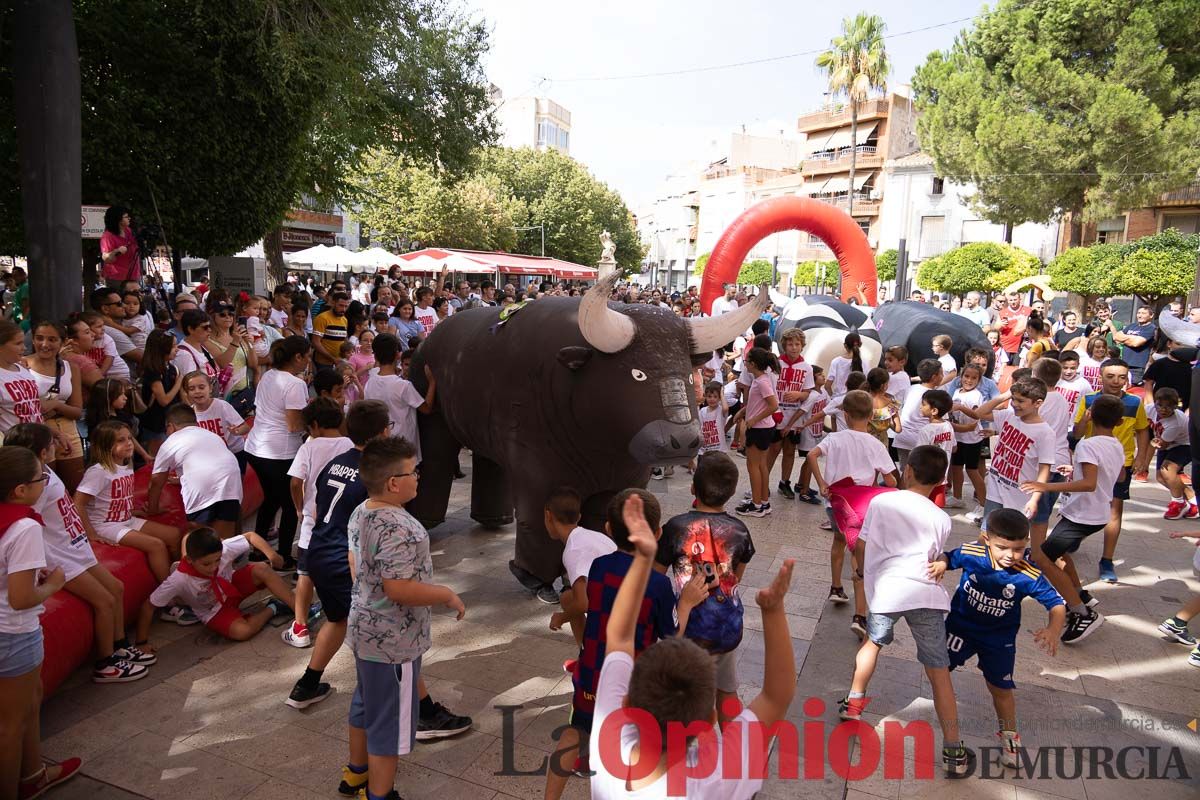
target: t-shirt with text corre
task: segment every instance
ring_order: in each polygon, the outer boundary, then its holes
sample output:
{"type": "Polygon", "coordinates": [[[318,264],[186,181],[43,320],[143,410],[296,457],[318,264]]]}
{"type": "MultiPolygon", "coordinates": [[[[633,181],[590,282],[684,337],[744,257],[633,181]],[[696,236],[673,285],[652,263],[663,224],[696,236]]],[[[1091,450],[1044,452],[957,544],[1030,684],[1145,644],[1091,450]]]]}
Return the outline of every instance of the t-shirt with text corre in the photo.
{"type": "Polygon", "coordinates": [[[986,482],[987,498],[1006,508],[1023,510],[1030,496],[1019,487],[1023,482],[1036,481],[1041,464],[1053,466],[1056,459],[1054,430],[1044,422],[1026,423],[1021,421],[1011,409],[993,411],[993,419],[999,434],[992,440],[992,453],[986,482]]]}

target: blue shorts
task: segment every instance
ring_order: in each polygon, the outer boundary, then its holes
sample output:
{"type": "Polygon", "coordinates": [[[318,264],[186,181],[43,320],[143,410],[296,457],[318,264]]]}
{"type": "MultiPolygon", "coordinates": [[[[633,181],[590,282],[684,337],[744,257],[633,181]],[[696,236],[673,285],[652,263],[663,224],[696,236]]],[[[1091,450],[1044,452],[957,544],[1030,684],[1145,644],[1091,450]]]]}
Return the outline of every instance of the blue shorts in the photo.
{"type": "Polygon", "coordinates": [[[215,502],[197,511],[186,514],[186,518],[190,522],[207,525],[216,522],[238,522],[241,517],[241,502],[236,500],[228,499],[215,502]]]}
{"type": "Polygon", "coordinates": [[[871,642],[880,646],[888,645],[893,641],[894,625],[901,618],[905,619],[914,638],[916,646],[918,661],[927,668],[945,668],[949,666],[946,645],[945,612],[937,609],[920,608],[891,613],[868,612],[867,635],[871,642]]]}
{"type": "Polygon", "coordinates": [[[949,616],[946,620],[947,641],[946,646],[951,670],[964,665],[972,655],[978,655],[978,666],[988,684],[1003,689],[1012,689],[1016,687],[1012,677],[1015,667],[1015,640],[986,642],[964,626],[956,625],[953,617],[949,616]]]}
{"type": "Polygon", "coordinates": [[[322,604],[323,612],[327,621],[335,623],[345,622],[348,618],[351,603],[352,583],[347,556],[343,553],[343,558],[337,563],[313,555],[310,551],[305,550],[306,573],[312,581],[318,598],[322,604]]]}
{"type": "Polygon", "coordinates": [[[39,624],[36,630],[24,633],[0,633],[0,678],[11,678],[23,676],[37,669],[41,664],[44,657],[42,629],[39,624]]]}
{"type": "Polygon", "coordinates": [[[349,715],[349,725],[366,731],[368,754],[378,756],[392,756],[409,754],[414,746],[417,728],[419,705],[418,688],[421,660],[397,664],[367,661],[355,656],[357,683],[352,699],[349,715]]]}

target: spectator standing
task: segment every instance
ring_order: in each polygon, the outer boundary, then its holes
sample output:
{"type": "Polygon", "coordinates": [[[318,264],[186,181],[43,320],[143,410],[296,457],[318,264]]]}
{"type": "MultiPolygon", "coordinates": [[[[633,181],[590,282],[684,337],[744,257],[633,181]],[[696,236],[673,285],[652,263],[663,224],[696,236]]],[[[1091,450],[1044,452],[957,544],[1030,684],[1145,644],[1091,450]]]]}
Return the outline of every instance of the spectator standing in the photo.
{"type": "Polygon", "coordinates": [[[1032,309],[1022,304],[1020,292],[1009,292],[1006,297],[1006,304],[999,309],[995,325],[998,329],[1000,334],[1000,344],[1008,359],[1009,365],[1016,367],[1019,363],[1019,356],[1025,331],[1032,309]]]}
{"type": "Polygon", "coordinates": [[[124,281],[141,281],[141,268],[137,242],[131,228],[131,218],[128,208],[114,204],[105,211],[104,222],[105,230],[101,237],[100,244],[103,277],[110,288],[119,288],[124,281]]]}
{"type": "Polygon", "coordinates": [[[1176,347],[1167,352],[1166,357],[1153,362],[1146,369],[1143,376],[1143,384],[1146,396],[1153,396],[1157,388],[1170,387],[1178,393],[1180,400],[1180,409],[1187,413],[1190,403],[1192,362],[1196,360],[1197,350],[1193,347],[1176,347]]]}
{"type": "Polygon", "coordinates": [[[313,331],[312,336],[314,348],[313,354],[318,369],[330,368],[337,364],[340,357],[340,349],[343,342],[347,341],[350,331],[347,313],[350,303],[349,296],[341,292],[333,294],[330,306],[313,319],[313,331]]]}
{"type": "Polygon", "coordinates": [[[1075,311],[1067,310],[1063,312],[1061,319],[1061,324],[1053,336],[1054,342],[1059,350],[1064,350],[1070,342],[1083,335],[1083,331],[1078,324],[1078,315],[1075,311]]]}
{"type": "Polygon", "coordinates": [[[1129,385],[1140,386],[1143,381],[1144,372],[1149,361],[1158,328],[1153,322],[1153,310],[1147,306],[1140,306],[1135,313],[1135,320],[1121,331],[1113,331],[1112,337],[1116,343],[1122,346],[1122,359],[1129,367],[1129,385]]]}
{"type": "Polygon", "coordinates": [[[981,294],[973,291],[967,294],[962,306],[951,313],[967,318],[981,328],[986,327],[990,321],[990,315],[986,309],[980,306],[981,294]]]}

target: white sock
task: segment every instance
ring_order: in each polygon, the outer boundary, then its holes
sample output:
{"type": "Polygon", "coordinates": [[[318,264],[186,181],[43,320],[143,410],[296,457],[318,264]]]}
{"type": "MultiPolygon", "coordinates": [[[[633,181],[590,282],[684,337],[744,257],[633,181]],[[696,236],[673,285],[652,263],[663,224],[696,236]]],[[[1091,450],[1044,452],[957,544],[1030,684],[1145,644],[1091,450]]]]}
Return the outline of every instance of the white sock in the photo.
{"type": "Polygon", "coordinates": [[[1184,497],[1176,497],[1172,496],[1171,501],[1174,502],[1184,503],[1186,502],[1184,497]]]}

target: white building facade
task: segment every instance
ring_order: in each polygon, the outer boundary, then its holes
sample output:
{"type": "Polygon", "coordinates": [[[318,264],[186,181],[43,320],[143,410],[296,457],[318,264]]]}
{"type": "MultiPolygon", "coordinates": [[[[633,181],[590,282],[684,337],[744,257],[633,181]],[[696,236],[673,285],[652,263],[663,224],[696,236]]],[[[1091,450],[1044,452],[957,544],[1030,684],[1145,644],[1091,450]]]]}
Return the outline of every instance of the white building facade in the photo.
{"type": "MultiPolygon", "coordinates": [[[[970,208],[969,199],[975,192],[974,186],[945,180],[936,175],[932,158],[922,151],[887,161],[884,167],[884,191],[878,226],[877,251],[898,248],[901,239],[905,239],[909,265],[908,276],[915,286],[916,267],[923,261],[970,242],[1004,242],[1004,226],[985,219],[970,208]]],[[[1013,228],[1011,243],[1047,263],[1056,255],[1059,224],[1048,223],[1024,223],[1013,228]]]]}
{"type": "Polygon", "coordinates": [[[497,119],[500,125],[501,145],[512,148],[529,147],[541,150],[553,149],[569,155],[570,148],[571,114],[565,107],[547,98],[525,97],[504,98],[501,90],[493,85],[491,96],[497,119]]]}

